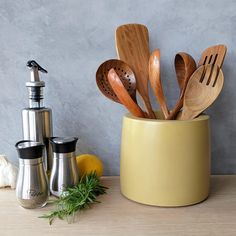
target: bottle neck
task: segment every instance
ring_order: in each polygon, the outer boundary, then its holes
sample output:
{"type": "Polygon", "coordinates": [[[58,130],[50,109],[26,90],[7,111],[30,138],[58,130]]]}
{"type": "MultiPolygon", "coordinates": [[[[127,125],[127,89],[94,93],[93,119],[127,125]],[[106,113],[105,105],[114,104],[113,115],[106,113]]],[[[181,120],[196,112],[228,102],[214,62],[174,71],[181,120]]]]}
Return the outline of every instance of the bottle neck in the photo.
{"type": "Polygon", "coordinates": [[[29,108],[42,108],[44,104],[43,105],[43,100],[41,99],[37,101],[30,99],[29,100],[29,108]]]}
{"type": "Polygon", "coordinates": [[[29,107],[32,108],[42,108],[43,106],[43,87],[39,86],[30,86],[28,87],[29,95],[29,107]]]}

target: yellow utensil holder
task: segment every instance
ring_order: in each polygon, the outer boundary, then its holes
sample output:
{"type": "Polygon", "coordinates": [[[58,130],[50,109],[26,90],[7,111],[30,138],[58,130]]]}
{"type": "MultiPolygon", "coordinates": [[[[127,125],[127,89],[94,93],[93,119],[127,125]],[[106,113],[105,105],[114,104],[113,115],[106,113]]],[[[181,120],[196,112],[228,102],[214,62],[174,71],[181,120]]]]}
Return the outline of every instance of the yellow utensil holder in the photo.
{"type": "MultiPolygon", "coordinates": [[[[122,140],[121,138],[120,177],[121,193],[129,199],[141,203],[151,205],[167,207],[173,207],[190,205],[198,203],[206,199],[209,193],[210,177],[210,143],[209,116],[203,115],[193,120],[183,121],[152,120],[148,119],[137,118],[129,114],[123,117],[122,140]]],[[[159,117],[162,114],[157,113],[159,117]]]]}

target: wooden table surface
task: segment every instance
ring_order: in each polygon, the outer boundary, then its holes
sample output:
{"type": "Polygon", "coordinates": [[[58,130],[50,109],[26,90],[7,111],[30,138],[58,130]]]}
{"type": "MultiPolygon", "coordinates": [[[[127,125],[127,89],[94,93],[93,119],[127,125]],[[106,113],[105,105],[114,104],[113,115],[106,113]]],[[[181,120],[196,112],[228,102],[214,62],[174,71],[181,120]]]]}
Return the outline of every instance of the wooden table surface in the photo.
{"type": "Polygon", "coordinates": [[[89,235],[102,236],[111,235],[109,236],[124,235],[145,236],[152,235],[195,236],[207,235],[216,236],[232,236],[236,235],[236,175],[234,176],[212,176],[212,185],[211,194],[208,199],[200,204],[192,206],[176,208],[164,208],[142,205],[126,199],[120,194],[119,183],[119,177],[104,177],[101,182],[109,188],[106,195],[99,197],[101,204],[96,204],[90,209],[86,210],[78,216],[75,223],[69,224],[65,221],[57,220],[50,226],[47,220],[38,218],[41,215],[51,209],[51,206],[47,206],[41,209],[31,210],[24,209],[19,206],[15,198],[15,191],[8,189],[0,189],[0,236],[11,235],[26,236],[30,235],[34,236],[41,235],[62,235],[66,236],[73,235],[84,236],[89,235]]]}

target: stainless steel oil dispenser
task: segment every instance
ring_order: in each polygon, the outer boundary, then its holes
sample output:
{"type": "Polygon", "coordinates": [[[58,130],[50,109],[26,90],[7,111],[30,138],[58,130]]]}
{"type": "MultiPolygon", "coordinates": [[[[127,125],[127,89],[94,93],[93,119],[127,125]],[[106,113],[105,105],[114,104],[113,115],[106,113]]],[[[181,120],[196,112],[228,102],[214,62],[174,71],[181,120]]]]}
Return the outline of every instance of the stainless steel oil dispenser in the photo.
{"type": "Polygon", "coordinates": [[[52,150],[49,144],[49,139],[52,135],[52,112],[50,108],[44,107],[43,102],[43,87],[45,87],[45,82],[40,80],[39,72],[46,73],[48,72],[40,66],[35,60],[31,60],[26,64],[30,69],[30,81],[25,84],[28,89],[29,95],[29,107],[22,110],[23,132],[23,140],[30,140],[43,143],[46,147],[46,151],[44,154],[44,159],[45,169],[50,171],[52,166],[52,150]]]}

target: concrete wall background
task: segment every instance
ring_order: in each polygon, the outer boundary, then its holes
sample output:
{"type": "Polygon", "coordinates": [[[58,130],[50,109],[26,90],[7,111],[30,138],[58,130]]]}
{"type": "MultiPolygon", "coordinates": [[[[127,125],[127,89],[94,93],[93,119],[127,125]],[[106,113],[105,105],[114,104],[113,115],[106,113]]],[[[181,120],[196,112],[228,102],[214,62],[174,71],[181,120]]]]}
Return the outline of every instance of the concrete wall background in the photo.
{"type": "MultiPolygon", "coordinates": [[[[93,153],[100,156],[105,165],[105,174],[110,175],[119,174],[119,151],[122,116],[126,111],[123,107],[110,101],[101,95],[95,84],[95,73],[98,66],[105,60],[116,57],[114,39],[114,33],[117,26],[128,23],[141,23],[148,26],[150,37],[150,49],[157,47],[161,48],[162,55],[161,62],[162,78],[169,107],[174,105],[179,93],[174,71],[173,62],[175,54],[180,51],[185,51],[189,53],[198,61],[201,53],[206,47],[221,43],[228,45],[228,51],[223,68],[225,76],[225,84],[224,89],[217,101],[208,111],[211,116],[212,138],[212,172],[219,174],[236,173],[236,106],[235,79],[236,71],[235,60],[236,46],[236,2],[232,0],[225,1],[217,0],[213,1],[209,0],[190,1],[186,0],[160,0],[154,1],[136,0],[89,0],[85,1],[79,0],[33,0],[16,1],[0,0],[0,81],[1,85],[0,106],[1,115],[0,120],[0,153],[6,153],[12,162],[17,163],[17,156],[14,145],[18,140],[22,139],[21,120],[21,109],[27,106],[27,91],[24,84],[29,80],[29,72],[25,64],[30,59],[34,59],[47,69],[49,74],[44,77],[46,83],[45,96],[45,104],[53,109],[54,129],[54,135],[71,136],[78,136],[80,140],[77,153],[93,153]]],[[[153,104],[156,104],[154,97],[152,96],[153,104]]]]}

